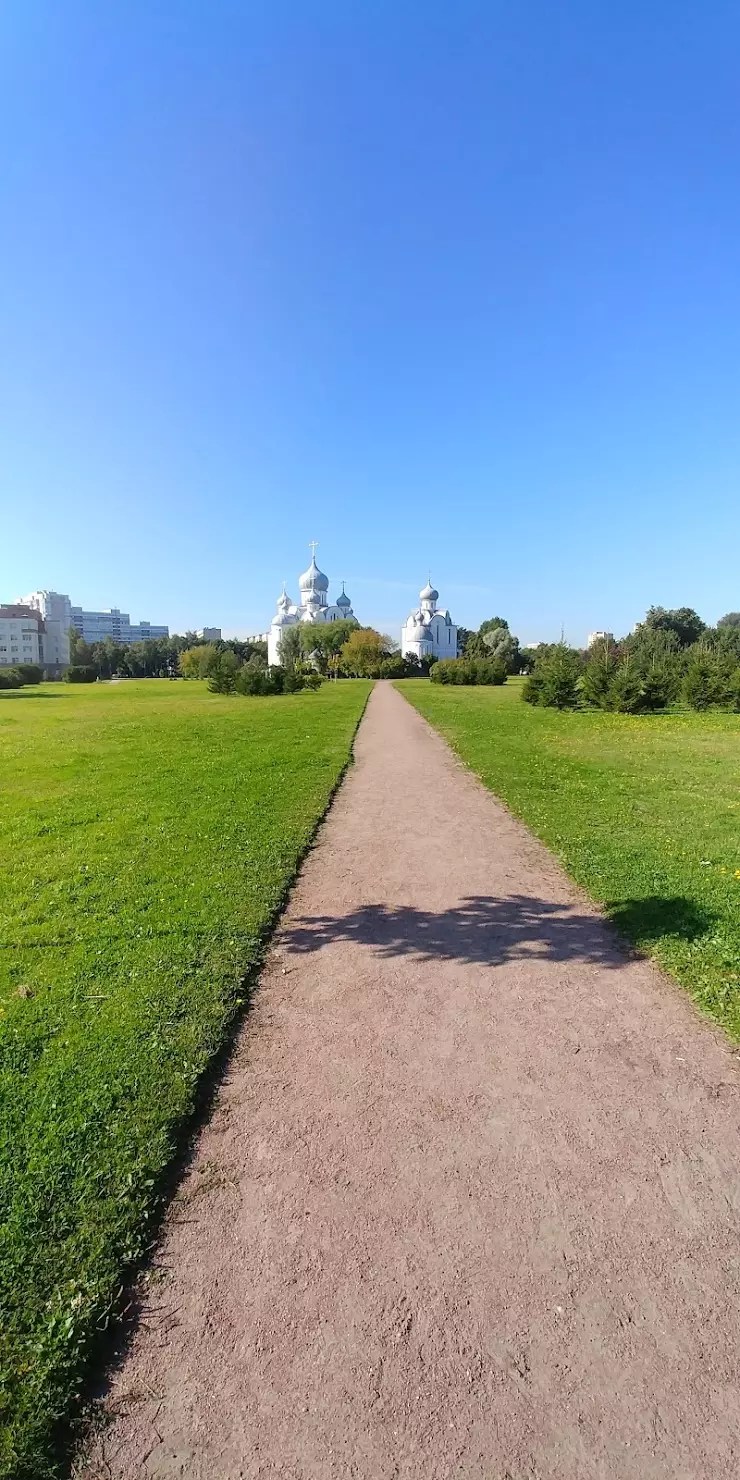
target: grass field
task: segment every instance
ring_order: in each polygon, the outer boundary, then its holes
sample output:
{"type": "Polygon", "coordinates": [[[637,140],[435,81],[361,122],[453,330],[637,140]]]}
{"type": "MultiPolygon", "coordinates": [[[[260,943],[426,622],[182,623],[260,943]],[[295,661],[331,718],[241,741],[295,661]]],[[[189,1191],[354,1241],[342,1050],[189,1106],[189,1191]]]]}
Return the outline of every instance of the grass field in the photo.
{"type": "Polygon", "coordinates": [[[245,981],[259,960],[261,943],[345,764],[370,685],[359,681],[324,686],[320,692],[259,700],[209,695],[204,684],[145,681],[71,688],[57,685],[0,694],[0,1097],[0,1474],[15,1479],[53,1475],[58,1420],[69,1413],[95,1339],[114,1307],[122,1277],[147,1247],[162,1177],[196,1098],[198,1082],[246,997],[245,981]]]}
{"type": "Polygon", "coordinates": [[[575,713],[533,708],[521,702],[521,683],[514,679],[503,688],[447,687],[416,680],[396,685],[449,742],[469,767],[557,854],[573,878],[599,902],[630,942],[652,955],[687,988],[699,1005],[735,1038],[740,1038],[740,716],[715,713],[632,716],[594,712],[575,713]]]}

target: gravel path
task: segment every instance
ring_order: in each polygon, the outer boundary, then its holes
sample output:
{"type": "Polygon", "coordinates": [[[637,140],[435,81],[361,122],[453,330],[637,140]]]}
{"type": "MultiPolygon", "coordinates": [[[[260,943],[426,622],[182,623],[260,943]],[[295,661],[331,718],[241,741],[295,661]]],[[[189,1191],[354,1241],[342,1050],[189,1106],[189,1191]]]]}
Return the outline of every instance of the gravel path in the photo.
{"type": "Polygon", "coordinates": [[[357,740],[355,762],[302,872],[211,1119],[172,1209],[138,1329],[106,1400],[113,1420],[97,1439],[81,1473],[90,1477],[237,1480],[242,1477],[504,1480],[719,1480],[740,1473],[739,1316],[740,1142],[738,1057],[649,964],[627,959],[548,854],[458,763],[415,711],[387,683],[376,686],[357,740]]]}

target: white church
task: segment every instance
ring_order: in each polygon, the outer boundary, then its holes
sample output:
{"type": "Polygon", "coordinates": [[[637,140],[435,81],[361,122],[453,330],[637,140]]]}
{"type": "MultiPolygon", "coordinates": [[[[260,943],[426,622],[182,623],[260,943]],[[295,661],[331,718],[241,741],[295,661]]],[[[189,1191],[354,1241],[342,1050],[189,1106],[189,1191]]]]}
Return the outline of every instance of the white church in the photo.
{"type": "Polygon", "coordinates": [[[280,644],[285,630],[299,623],[325,623],[354,617],[351,601],[344,589],[333,604],[328,603],[329,579],[316,565],[315,552],[316,542],[311,542],[312,558],[309,568],[299,578],[299,603],[293,603],[284,586],[277,603],[277,612],[273,619],[267,636],[269,665],[280,665],[280,644]]]}
{"type": "Polygon", "coordinates": [[[433,657],[439,659],[457,657],[458,630],[447,609],[437,607],[439,594],[429,581],[420,593],[420,606],[411,612],[402,629],[401,650],[404,657],[411,654],[421,658],[433,657]]]}

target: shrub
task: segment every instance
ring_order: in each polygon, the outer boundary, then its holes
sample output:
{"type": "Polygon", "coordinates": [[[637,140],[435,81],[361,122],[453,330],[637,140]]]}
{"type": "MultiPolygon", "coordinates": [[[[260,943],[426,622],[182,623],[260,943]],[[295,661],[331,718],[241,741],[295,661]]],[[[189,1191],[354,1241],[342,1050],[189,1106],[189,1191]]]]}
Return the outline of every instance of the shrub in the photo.
{"type": "Polygon", "coordinates": [[[0,668],[0,689],[17,689],[22,687],[24,682],[22,676],[16,668],[0,668]]]}
{"type": "Polygon", "coordinates": [[[92,665],[72,665],[66,671],[64,677],[66,682],[71,683],[91,683],[97,681],[98,675],[98,671],[96,667],[92,665]]]}
{"type": "Polygon", "coordinates": [[[40,684],[43,680],[43,670],[41,666],[33,663],[21,663],[15,666],[18,674],[19,674],[24,685],[33,685],[40,684]]]}
{"type": "Polygon", "coordinates": [[[506,665],[501,660],[490,658],[468,659],[443,659],[436,662],[430,671],[430,678],[432,682],[443,684],[476,685],[501,685],[506,681],[507,675],[506,665]]]}
{"type": "Polygon", "coordinates": [[[527,676],[524,684],[522,688],[522,697],[524,701],[534,706],[540,705],[541,701],[543,679],[541,671],[535,667],[527,676]]]}

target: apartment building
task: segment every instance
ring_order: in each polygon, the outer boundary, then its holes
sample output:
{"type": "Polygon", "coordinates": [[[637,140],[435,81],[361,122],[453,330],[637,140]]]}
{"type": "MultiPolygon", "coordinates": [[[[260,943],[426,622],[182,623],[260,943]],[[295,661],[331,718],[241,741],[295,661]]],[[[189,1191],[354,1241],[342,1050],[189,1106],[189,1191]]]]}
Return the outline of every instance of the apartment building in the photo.
{"type": "Polygon", "coordinates": [[[40,590],[19,599],[21,604],[38,612],[42,619],[43,664],[47,678],[60,678],[70,661],[69,630],[72,624],[70,597],[52,590],[40,590]]]}
{"type": "Polygon", "coordinates": [[[85,641],[90,643],[104,640],[107,636],[119,643],[128,644],[140,642],[152,638],[169,637],[169,626],[154,625],[142,619],[138,624],[131,624],[130,615],[114,608],[107,611],[85,611],[81,607],[71,606],[71,624],[85,641]]]}
{"type": "Polygon", "coordinates": [[[44,635],[44,624],[39,612],[26,604],[0,604],[0,666],[12,667],[20,663],[31,663],[44,665],[43,641],[44,635]]]}

